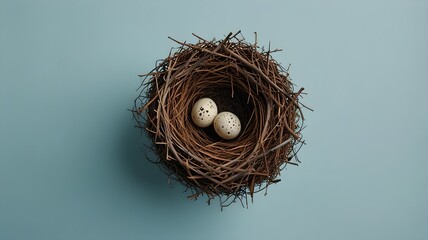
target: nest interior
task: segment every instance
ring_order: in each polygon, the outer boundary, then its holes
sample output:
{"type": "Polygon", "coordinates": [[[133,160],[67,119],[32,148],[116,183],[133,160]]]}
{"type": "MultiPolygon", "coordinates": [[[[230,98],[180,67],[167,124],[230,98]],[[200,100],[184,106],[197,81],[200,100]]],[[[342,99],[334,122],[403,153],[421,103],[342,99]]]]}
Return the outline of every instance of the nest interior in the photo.
{"type": "Polygon", "coordinates": [[[303,124],[303,116],[299,100],[304,88],[295,91],[287,70],[272,58],[271,54],[279,50],[264,50],[257,46],[257,34],[255,44],[247,43],[239,32],[234,34],[230,33],[222,40],[206,40],[194,34],[198,41],[192,44],[171,39],[180,45],[165,59],[158,61],[157,65],[150,73],[140,76],[144,78],[140,94],[135,101],[133,112],[138,127],[146,130],[153,143],[154,150],[158,157],[157,163],[166,173],[192,190],[191,198],[196,198],[202,194],[206,194],[210,200],[217,196],[235,199],[247,199],[247,195],[253,197],[254,193],[267,188],[270,184],[278,182],[280,171],[288,164],[298,164],[296,153],[304,142],[300,134],[303,124]],[[223,140],[216,135],[213,127],[199,128],[192,121],[190,114],[193,105],[198,99],[208,97],[217,103],[219,112],[228,111],[235,113],[241,121],[242,129],[239,136],[232,140],[223,140]]]}

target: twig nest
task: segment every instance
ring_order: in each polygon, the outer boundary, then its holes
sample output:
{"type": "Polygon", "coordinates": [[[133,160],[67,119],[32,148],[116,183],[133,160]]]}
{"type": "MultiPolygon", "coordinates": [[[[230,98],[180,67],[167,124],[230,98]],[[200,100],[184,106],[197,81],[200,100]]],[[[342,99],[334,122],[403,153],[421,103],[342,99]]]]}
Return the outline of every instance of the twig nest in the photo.
{"type": "Polygon", "coordinates": [[[303,125],[302,105],[299,101],[303,88],[295,91],[287,70],[275,61],[270,54],[279,50],[260,49],[256,43],[252,44],[246,42],[239,33],[231,33],[222,40],[207,40],[195,35],[199,41],[193,44],[176,41],[180,47],[160,62],[149,74],[141,75],[145,79],[140,94],[136,100],[133,111],[138,127],[146,130],[153,143],[153,149],[159,158],[156,162],[169,176],[187,186],[193,193],[190,197],[195,198],[205,193],[210,200],[219,195],[222,207],[238,199],[245,205],[248,196],[266,188],[271,184],[279,181],[278,177],[282,168],[288,164],[297,165],[296,153],[303,143],[300,133],[303,125]],[[211,103],[216,103],[216,107],[211,108],[211,103]]]}

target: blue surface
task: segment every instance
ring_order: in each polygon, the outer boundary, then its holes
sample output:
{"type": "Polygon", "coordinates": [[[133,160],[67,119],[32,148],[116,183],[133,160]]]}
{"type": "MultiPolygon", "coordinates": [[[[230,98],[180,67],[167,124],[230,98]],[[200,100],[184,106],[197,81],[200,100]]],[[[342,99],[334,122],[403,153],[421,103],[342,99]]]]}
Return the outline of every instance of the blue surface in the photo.
{"type": "Polygon", "coordinates": [[[428,239],[428,72],[428,2],[411,0],[393,1],[169,1],[32,1],[0,0],[0,239],[277,239],[428,239]],[[176,46],[167,36],[194,42],[192,31],[207,38],[221,38],[230,31],[240,30],[252,41],[254,30],[258,32],[260,44],[285,49],[274,57],[285,66],[291,63],[291,75],[295,83],[306,88],[308,93],[304,100],[315,112],[306,112],[308,127],[303,131],[308,144],[300,153],[302,164],[298,167],[288,167],[283,173],[281,183],[271,187],[267,196],[258,194],[247,210],[236,204],[221,212],[216,202],[208,207],[204,201],[188,201],[182,187],[170,188],[164,175],[154,166],[143,160],[145,154],[141,147],[147,140],[139,134],[127,109],[131,107],[140,80],[136,75],[150,71],[157,59],[165,57],[171,47],[176,46]]]}

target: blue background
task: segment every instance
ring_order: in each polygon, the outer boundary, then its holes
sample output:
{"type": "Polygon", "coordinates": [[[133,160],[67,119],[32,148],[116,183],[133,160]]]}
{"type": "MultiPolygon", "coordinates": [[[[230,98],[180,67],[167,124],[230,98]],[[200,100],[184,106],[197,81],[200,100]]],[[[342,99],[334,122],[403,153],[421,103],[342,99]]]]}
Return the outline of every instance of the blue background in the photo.
{"type": "Polygon", "coordinates": [[[238,1],[221,0],[213,1],[82,1],[32,1],[0,0],[0,239],[279,239],[428,239],[428,55],[428,2],[412,0],[390,1],[238,1]],[[282,174],[282,182],[270,188],[267,196],[258,194],[248,210],[236,204],[221,212],[216,201],[209,207],[203,198],[195,202],[187,200],[181,186],[169,187],[166,176],[144,159],[145,154],[141,146],[148,141],[136,129],[128,108],[132,106],[140,80],[136,75],[152,70],[156,60],[166,56],[175,44],[166,37],[171,36],[179,40],[196,41],[191,32],[207,38],[223,38],[229,31],[242,30],[249,41],[253,41],[253,32],[258,31],[260,45],[285,49],[274,57],[285,66],[292,64],[290,71],[295,84],[306,87],[308,93],[303,102],[314,108],[314,112],[306,111],[308,127],[303,131],[308,144],[299,152],[302,163],[299,167],[289,166],[282,174]]]}

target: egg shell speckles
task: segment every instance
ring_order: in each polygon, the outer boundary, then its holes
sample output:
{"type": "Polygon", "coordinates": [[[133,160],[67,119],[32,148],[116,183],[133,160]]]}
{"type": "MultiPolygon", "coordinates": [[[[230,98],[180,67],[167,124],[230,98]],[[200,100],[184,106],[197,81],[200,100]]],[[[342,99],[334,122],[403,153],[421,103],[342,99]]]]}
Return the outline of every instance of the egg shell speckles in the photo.
{"type": "Polygon", "coordinates": [[[230,112],[221,112],[215,117],[214,122],[214,128],[216,132],[220,137],[224,139],[229,140],[236,138],[239,134],[241,130],[241,124],[239,118],[234,114],[230,112]]]}
{"type": "Polygon", "coordinates": [[[213,121],[216,116],[218,111],[216,103],[211,99],[209,98],[202,98],[197,101],[193,106],[191,114],[192,119],[195,124],[199,127],[206,127],[210,126],[213,122],[213,121]]]}

